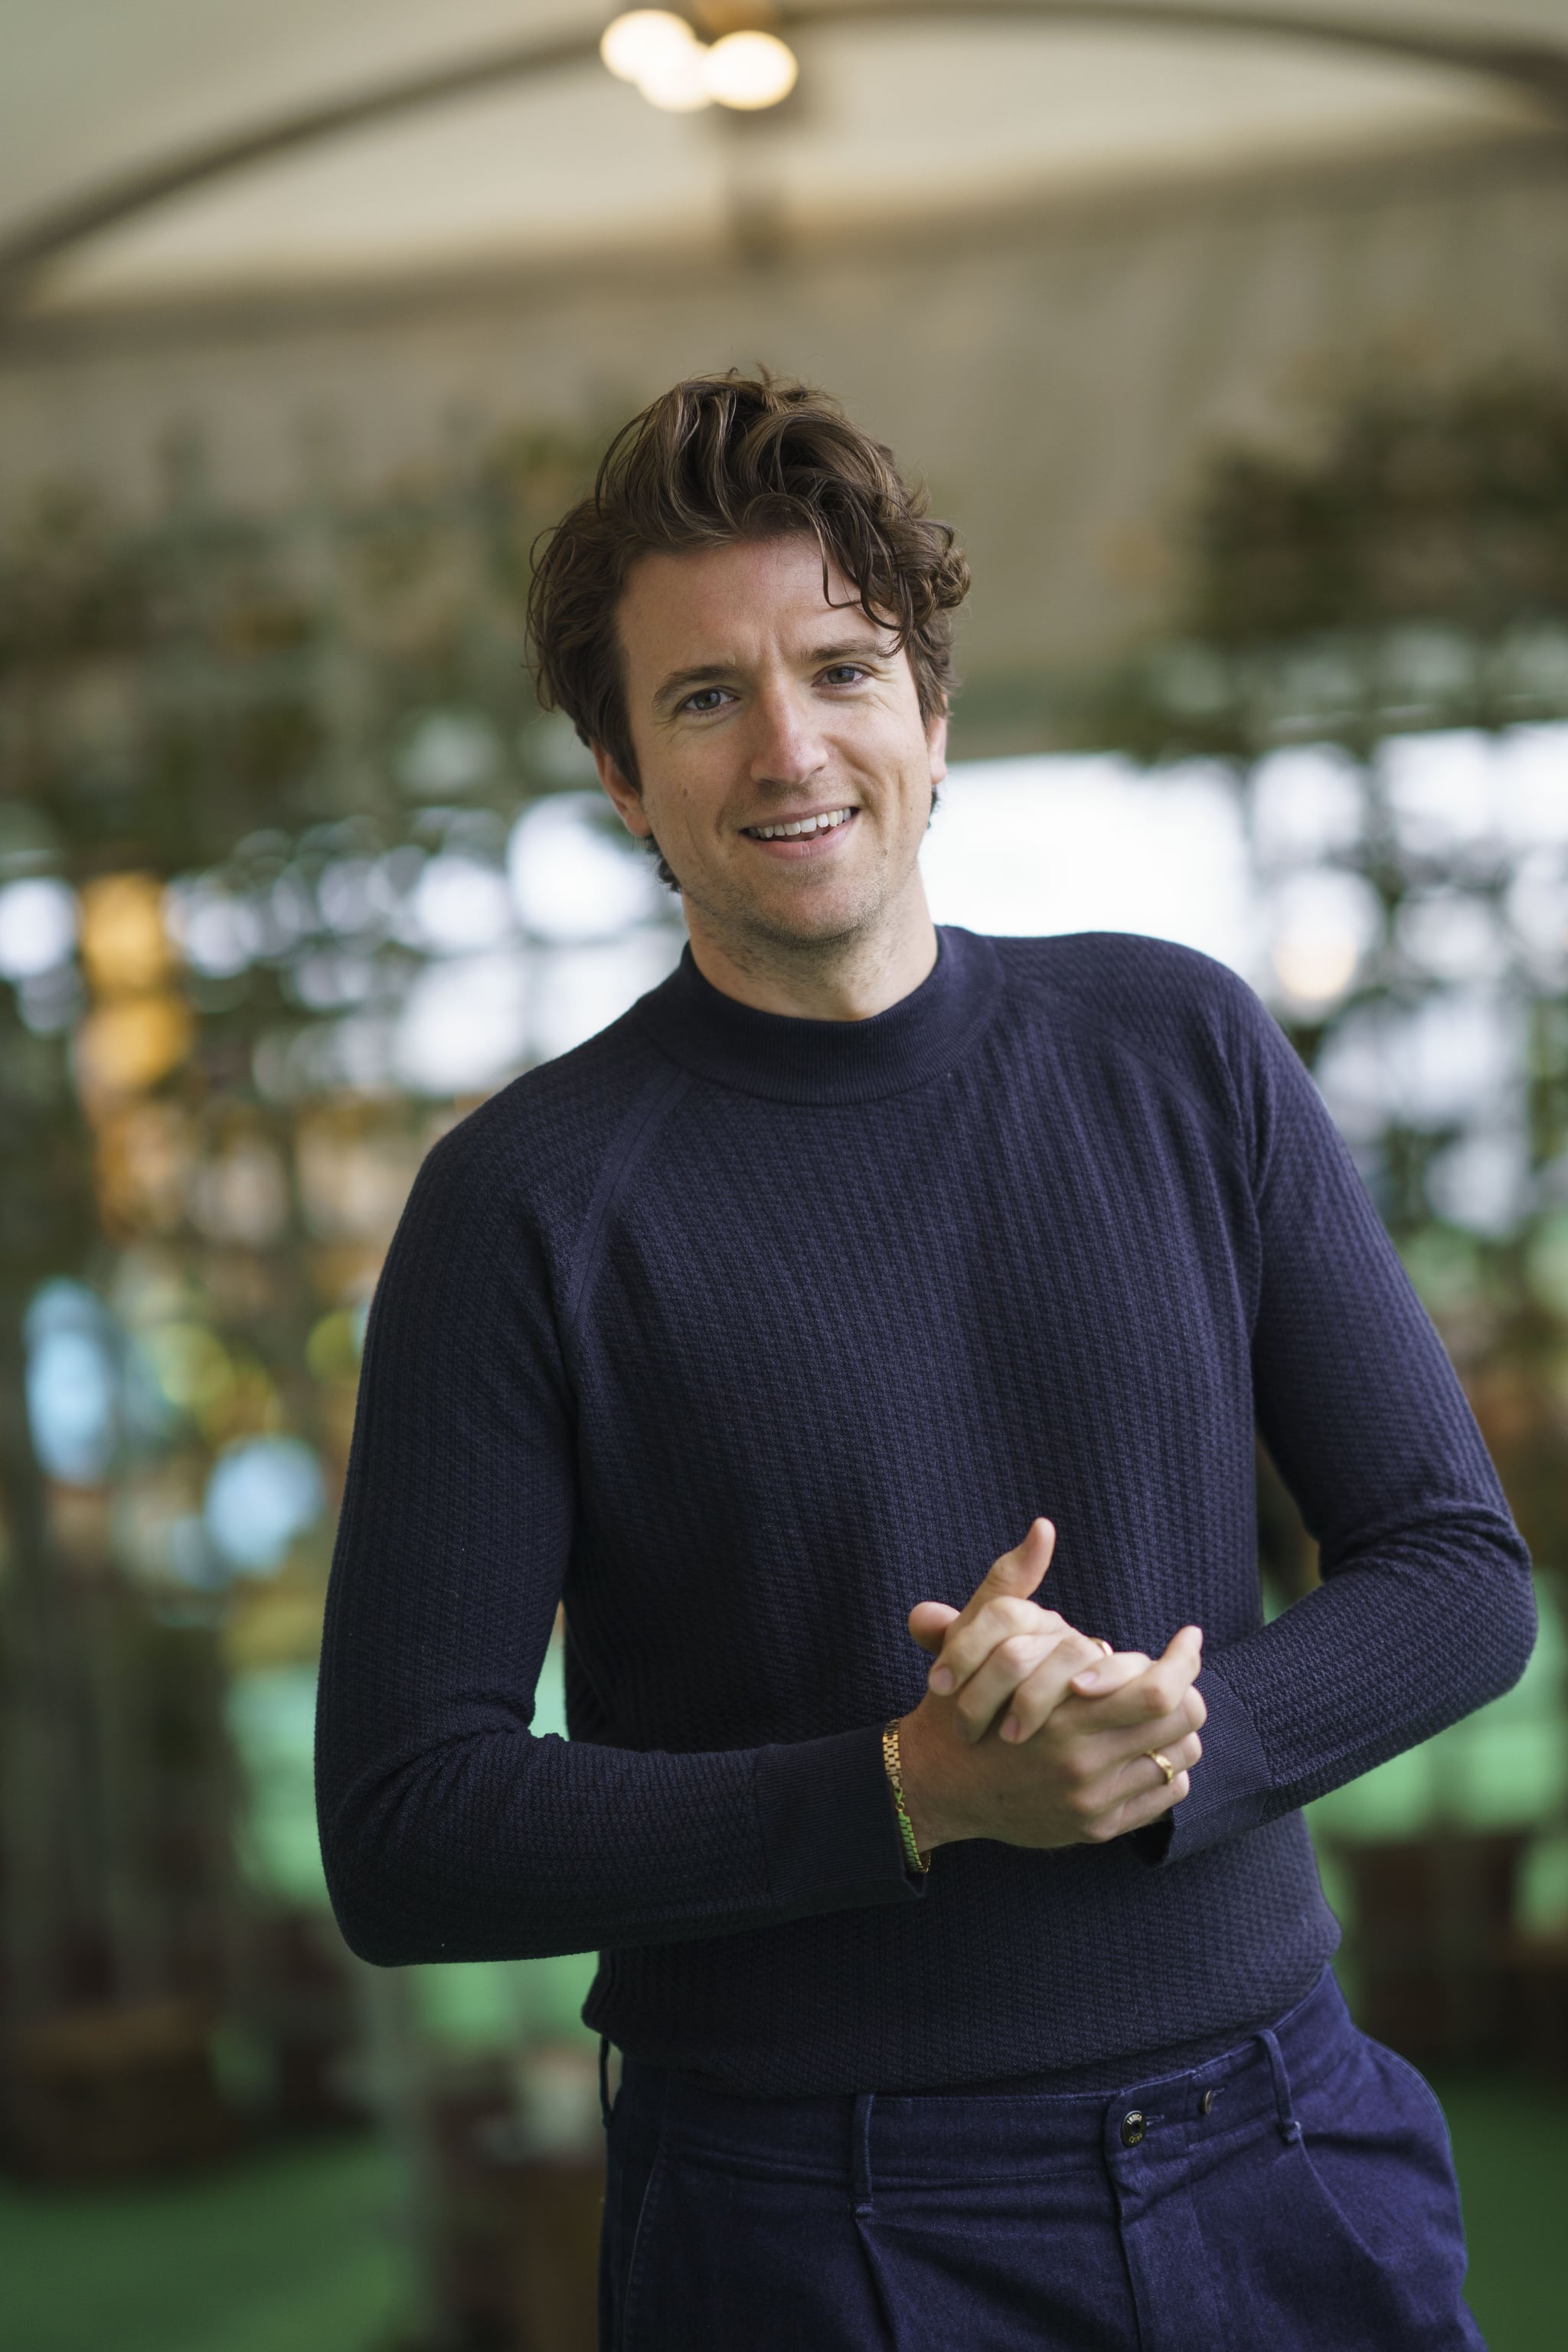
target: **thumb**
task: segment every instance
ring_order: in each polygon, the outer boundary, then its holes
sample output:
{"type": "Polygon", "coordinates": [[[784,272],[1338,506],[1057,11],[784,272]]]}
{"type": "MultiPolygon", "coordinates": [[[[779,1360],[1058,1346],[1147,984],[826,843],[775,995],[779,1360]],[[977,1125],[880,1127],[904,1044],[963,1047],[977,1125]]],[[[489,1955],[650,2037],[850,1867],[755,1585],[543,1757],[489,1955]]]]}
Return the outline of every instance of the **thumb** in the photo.
{"type": "Polygon", "coordinates": [[[947,1627],[956,1620],[959,1612],[949,1604],[934,1601],[924,1601],[916,1605],[910,1613],[908,1626],[912,1639],[924,1651],[932,1656],[940,1652],[947,1627]]]}
{"type": "Polygon", "coordinates": [[[1053,1557],[1056,1531],[1053,1523],[1042,1517],[1035,1518],[1021,1544],[1000,1557],[987,1572],[975,1597],[987,1599],[1002,1595],[1025,1598],[1033,1593],[1044,1579],[1053,1557]]]}

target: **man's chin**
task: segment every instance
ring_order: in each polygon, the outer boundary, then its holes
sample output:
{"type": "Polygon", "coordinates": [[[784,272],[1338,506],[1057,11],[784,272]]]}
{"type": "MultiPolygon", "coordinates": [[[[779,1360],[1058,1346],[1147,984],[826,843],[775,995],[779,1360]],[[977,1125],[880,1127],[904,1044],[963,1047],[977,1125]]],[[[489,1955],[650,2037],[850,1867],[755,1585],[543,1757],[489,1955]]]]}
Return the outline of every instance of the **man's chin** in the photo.
{"type": "Polygon", "coordinates": [[[744,878],[731,873],[679,883],[687,908],[723,929],[805,949],[856,935],[879,919],[887,905],[887,893],[880,876],[812,875],[807,868],[795,872],[744,878]]]}
{"type": "Polygon", "coordinates": [[[741,917],[746,930],[760,940],[804,954],[828,951],[858,939],[875,926],[884,908],[880,895],[871,890],[854,893],[837,890],[830,893],[800,893],[797,898],[782,894],[778,901],[752,900],[741,917]]]}

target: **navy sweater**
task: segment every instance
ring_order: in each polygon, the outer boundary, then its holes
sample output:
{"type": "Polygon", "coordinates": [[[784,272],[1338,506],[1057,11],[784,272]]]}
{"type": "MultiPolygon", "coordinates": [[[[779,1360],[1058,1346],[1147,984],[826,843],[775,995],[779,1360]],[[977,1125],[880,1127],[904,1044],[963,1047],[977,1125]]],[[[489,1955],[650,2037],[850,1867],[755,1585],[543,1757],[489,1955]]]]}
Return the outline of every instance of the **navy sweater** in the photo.
{"type": "Polygon", "coordinates": [[[1155,2052],[1205,2052],[1290,2004],[1336,1944],[1299,1807],[1501,1693],[1522,1671],[1534,1631],[1529,1561],[1458,1385],[1309,1077],[1259,1002],[1221,966],[1129,935],[1004,941],[946,929],[931,977],[877,1018],[838,1024],[761,1014],[712,990],[690,961],[597,1038],[510,1085],[436,1145],[411,1195],[374,1300],[325,1631],[317,1753],[321,1828],[330,1887],[348,1942],[382,1965],[600,1950],[586,2018],[628,2053],[761,2095],[931,2088],[1028,2074],[1107,2084],[1155,2052]],[[1171,1823],[1106,1845],[1037,1853],[982,1840],[940,1849],[924,1882],[906,1874],[879,1751],[880,1725],[919,1701],[927,1664],[904,1626],[915,1601],[959,1603],[1040,1512],[1059,1530],[1043,1598],[1082,1629],[1152,1654],[1186,1621],[1206,1629],[1205,1756],[1171,1823]],[[1264,1626],[1253,1516],[1255,1423],[1321,1546],[1323,1584],[1264,1626]],[[529,1730],[536,1677],[563,1600],[570,1743],[529,1730]]]}

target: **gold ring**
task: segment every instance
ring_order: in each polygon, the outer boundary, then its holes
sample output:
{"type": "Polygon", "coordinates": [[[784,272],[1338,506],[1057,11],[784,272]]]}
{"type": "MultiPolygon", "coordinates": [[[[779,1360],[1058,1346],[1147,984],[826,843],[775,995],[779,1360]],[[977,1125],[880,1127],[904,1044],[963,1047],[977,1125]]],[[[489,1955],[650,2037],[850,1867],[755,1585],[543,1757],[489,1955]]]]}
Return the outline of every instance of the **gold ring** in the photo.
{"type": "Polygon", "coordinates": [[[1168,1758],[1160,1751],[1143,1751],[1161,1769],[1166,1785],[1172,1784],[1176,1774],[1176,1769],[1168,1758]]]}
{"type": "Polygon", "coordinates": [[[1112,1644],[1103,1637],[1086,1637],[1093,1640],[1107,1657],[1115,1655],[1112,1644]]]}

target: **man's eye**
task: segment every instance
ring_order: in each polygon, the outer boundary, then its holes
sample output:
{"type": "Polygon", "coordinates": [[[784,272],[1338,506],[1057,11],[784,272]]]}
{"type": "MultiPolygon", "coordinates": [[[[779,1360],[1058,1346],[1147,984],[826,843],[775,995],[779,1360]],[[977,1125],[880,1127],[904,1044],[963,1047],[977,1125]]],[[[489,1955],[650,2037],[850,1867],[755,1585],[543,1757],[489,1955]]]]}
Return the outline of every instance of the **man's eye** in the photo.
{"type": "Polygon", "coordinates": [[[723,699],[722,690],[715,687],[700,690],[687,698],[684,708],[689,711],[703,713],[714,710],[721,707],[723,699]]]}
{"type": "Polygon", "coordinates": [[[831,685],[841,685],[853,684],[865,677],[866,672],[860,666],[852,664],[839,664],[832,666],[822,674],[823,682],[831,685]]]}

